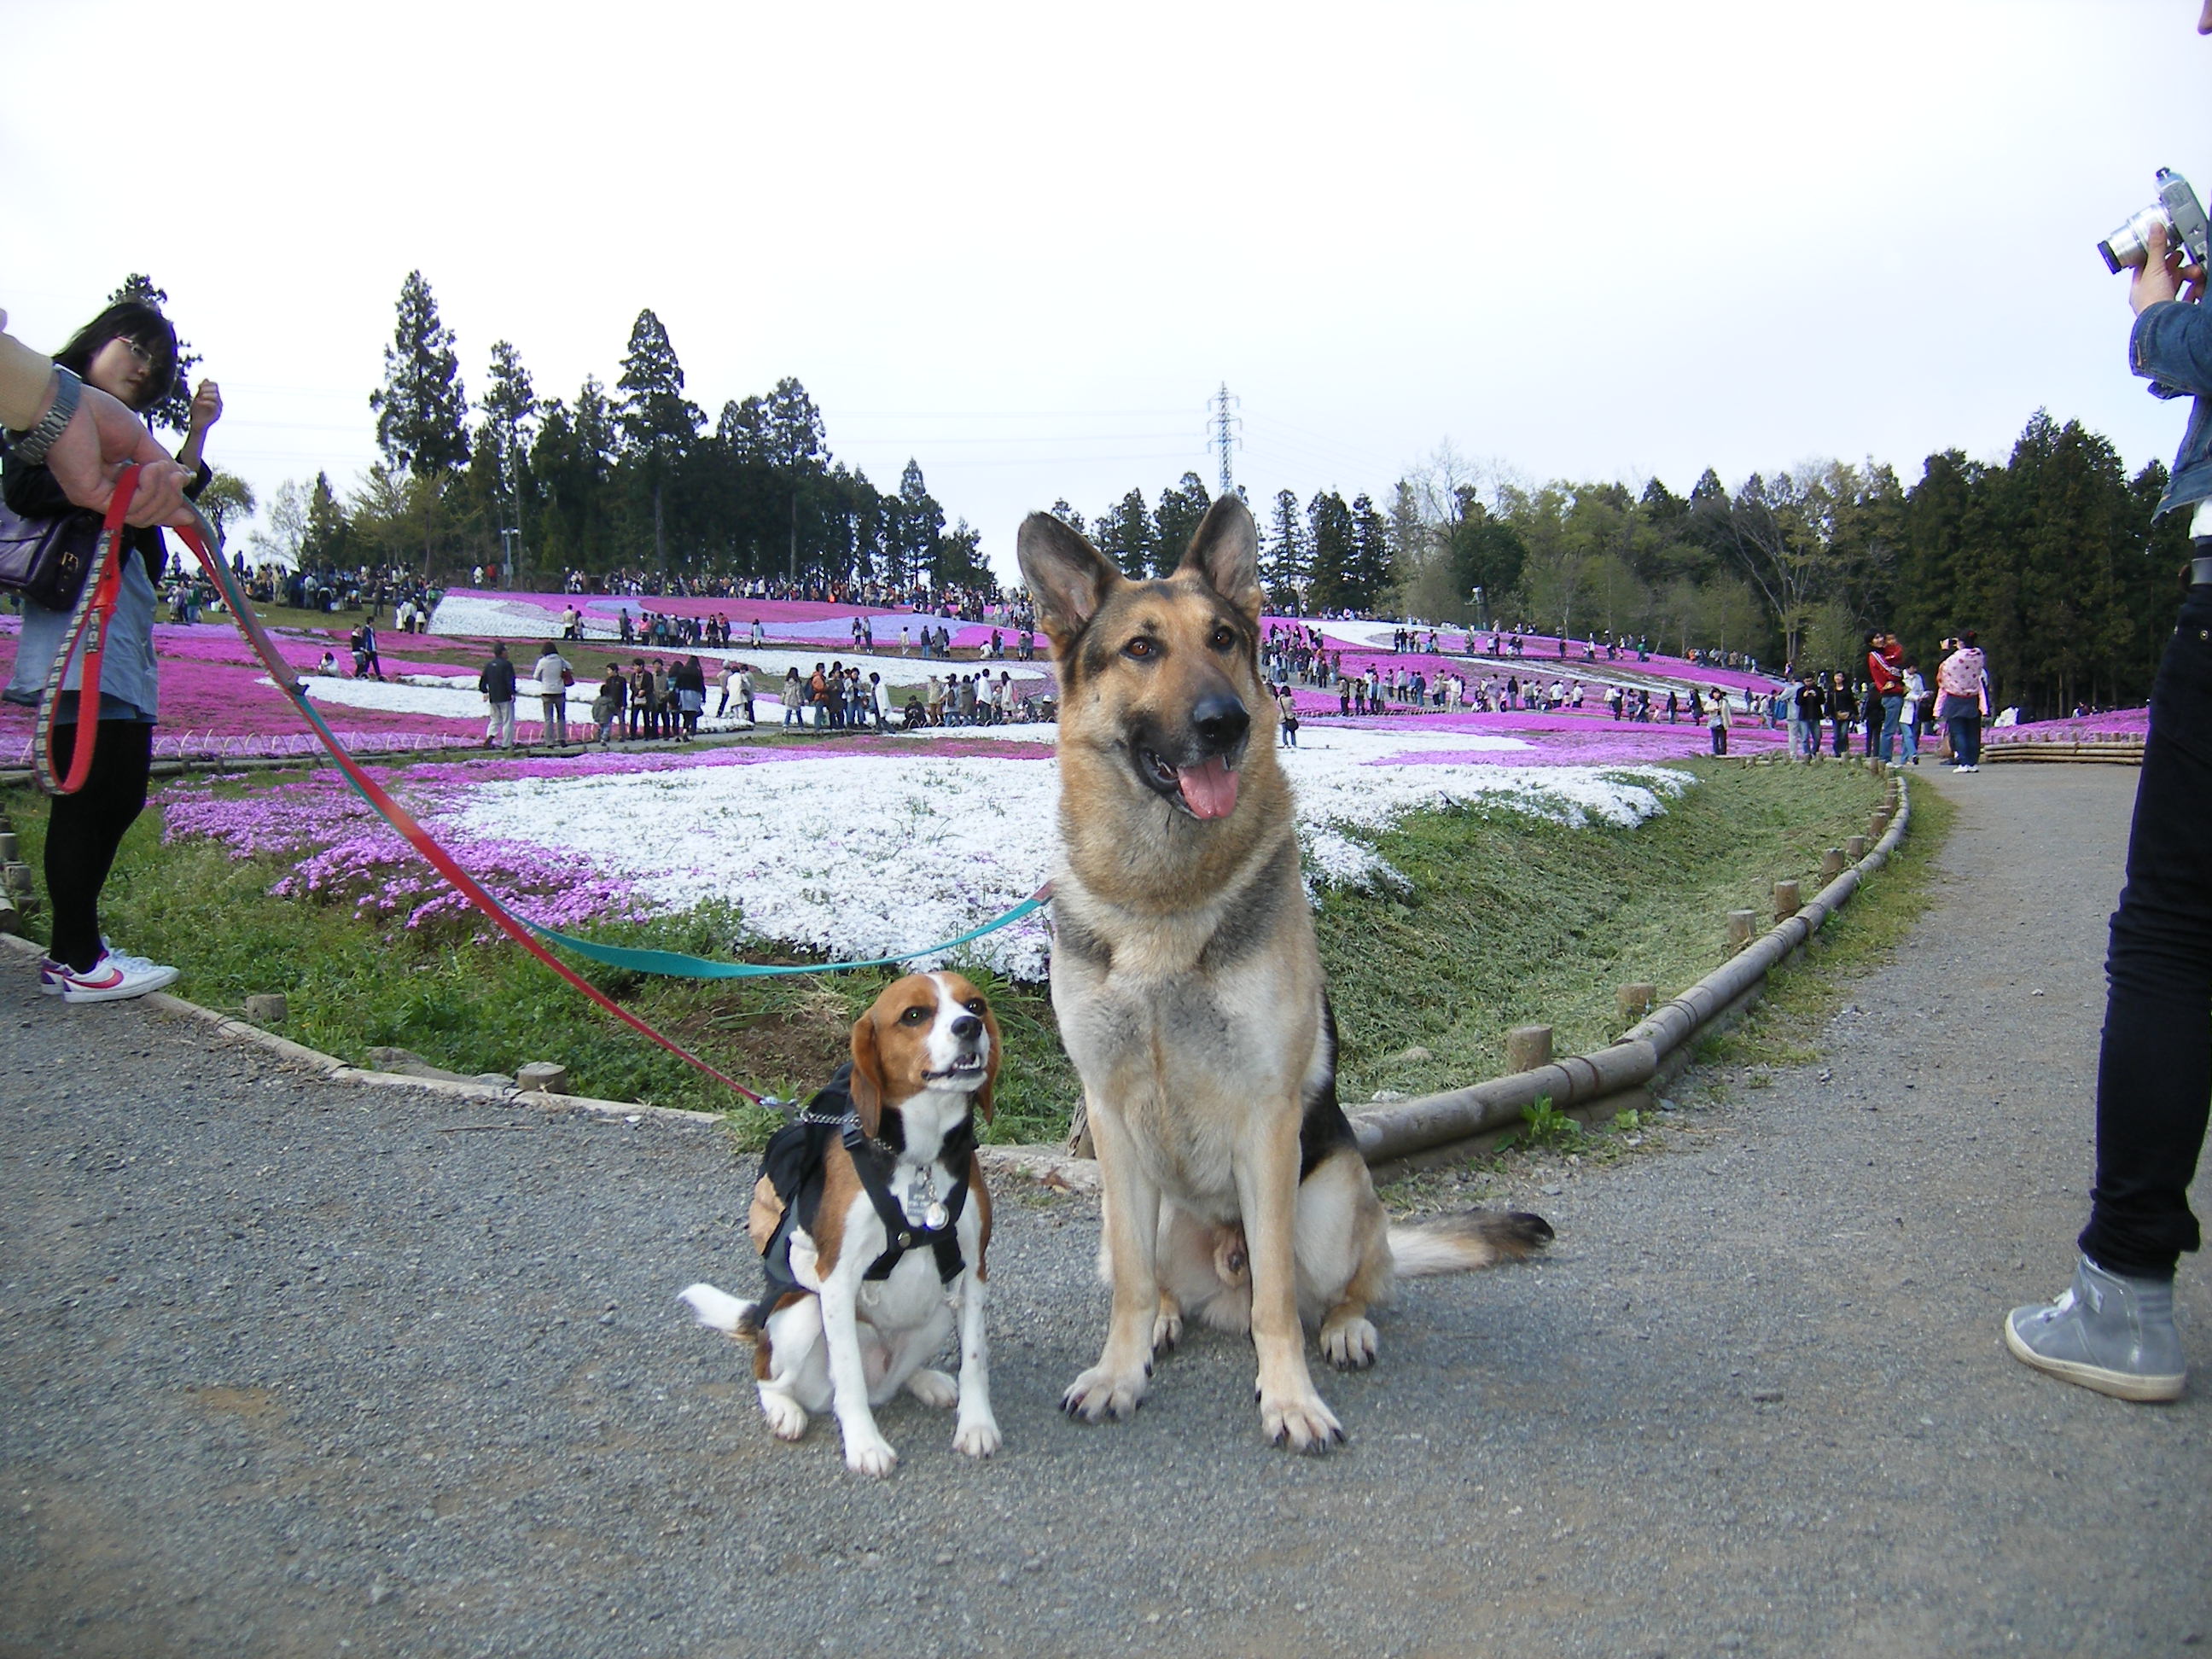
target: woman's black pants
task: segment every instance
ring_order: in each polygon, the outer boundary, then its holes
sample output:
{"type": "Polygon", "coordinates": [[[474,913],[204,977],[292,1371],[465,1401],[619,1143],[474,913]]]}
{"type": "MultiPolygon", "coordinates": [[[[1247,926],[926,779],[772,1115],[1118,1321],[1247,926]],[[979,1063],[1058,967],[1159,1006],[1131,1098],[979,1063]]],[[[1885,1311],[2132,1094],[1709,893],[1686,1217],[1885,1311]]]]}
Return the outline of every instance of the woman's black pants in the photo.
{"type": "Polygon", "coordinates": [[[2185,1197],[2202,1149],[2212,1094],[2212,583],[2191,588],[2153,689],[2148,738],[2130,839],[2125,884],[2112,922],[2107,960],[2108,1001],[2100,1061],[2096,1126],[2097,1170],[2090,1222],[2078,1240],[2084,1253],[2111,1272],[2129,1277],[2171,1278],[2179,1253],[2198,1249],[2201,1232],[2185,1197]]]}
{"type": "MultiPolygon", "coordinates": [[[[154,732],[152,723],[123,720],[98,720],[93,764],[82,790],[52,800],[43,857],[45,874],[54,915],[51,957],[81,972],[91,969],[102,951],[97,902],[122,840],[146,803],[154,732]]],[[[66,775],[82,724],[70,721],[55,726],[53,762],[57,772],[66,775]]]]}

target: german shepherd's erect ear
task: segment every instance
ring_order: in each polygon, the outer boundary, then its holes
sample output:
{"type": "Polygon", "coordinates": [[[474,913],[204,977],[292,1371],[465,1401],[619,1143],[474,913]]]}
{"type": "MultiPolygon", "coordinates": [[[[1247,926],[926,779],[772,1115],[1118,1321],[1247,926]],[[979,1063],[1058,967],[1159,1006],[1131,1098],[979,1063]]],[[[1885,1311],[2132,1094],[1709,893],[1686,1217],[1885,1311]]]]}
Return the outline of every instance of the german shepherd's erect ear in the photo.
{"type": "Polygon", "coordinates": [[[1175,575],[1194,574],[1243,614],[1257,629],[1261,613],[1263,598],[1257,566],[1258,544],[1255,524],[1243,501],[1235,495],[1224,495],[1215,499],[1198,527],[1175,575]]]}
{"type": "Polygon", "coordinates": [[[1041,623],[1062,658],[1113,589],[1126,580],[1118,568],[1081,535],[1049,513],[1033,513],[1024,520],[1018,536],[1018,561],[1034,601],[1041,623]]]}

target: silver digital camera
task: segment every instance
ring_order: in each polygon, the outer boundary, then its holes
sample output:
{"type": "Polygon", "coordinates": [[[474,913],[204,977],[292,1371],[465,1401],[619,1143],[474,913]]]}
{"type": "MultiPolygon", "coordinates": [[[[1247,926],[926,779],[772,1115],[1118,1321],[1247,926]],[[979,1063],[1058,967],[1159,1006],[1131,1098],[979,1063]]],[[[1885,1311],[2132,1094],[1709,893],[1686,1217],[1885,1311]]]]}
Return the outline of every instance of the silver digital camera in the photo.
{"type": "Polygon", "coordinates": [[[2186,179],[2171,168],[2158,169],[2159,199],[2132,216],[2097,247],[2112,272],[2144,264],[2148,254],[2148,233],[2154,224],[2165,228],[2168,248],[2183,250],[2188,264],[2202,268],[2208,263],[2208,240],[2212,240],[2204,210],[2186,179]]]}

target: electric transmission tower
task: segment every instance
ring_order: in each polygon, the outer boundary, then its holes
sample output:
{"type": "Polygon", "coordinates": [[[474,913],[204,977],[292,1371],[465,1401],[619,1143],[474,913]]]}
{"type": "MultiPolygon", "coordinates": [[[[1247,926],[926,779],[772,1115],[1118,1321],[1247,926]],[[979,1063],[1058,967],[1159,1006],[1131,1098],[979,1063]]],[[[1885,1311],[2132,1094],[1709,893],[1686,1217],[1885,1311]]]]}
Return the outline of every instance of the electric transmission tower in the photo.
{"type": "Polygon", "coordinates": [[[1232,397],[1224,381],[1212,404],[1213,441],[1218,457],[1219,494],[1226,496],[1233,493],[1231,453],[1240,443],[1241,416],[1233,411],[1241,405],[1241,399],[1232,397]]]}

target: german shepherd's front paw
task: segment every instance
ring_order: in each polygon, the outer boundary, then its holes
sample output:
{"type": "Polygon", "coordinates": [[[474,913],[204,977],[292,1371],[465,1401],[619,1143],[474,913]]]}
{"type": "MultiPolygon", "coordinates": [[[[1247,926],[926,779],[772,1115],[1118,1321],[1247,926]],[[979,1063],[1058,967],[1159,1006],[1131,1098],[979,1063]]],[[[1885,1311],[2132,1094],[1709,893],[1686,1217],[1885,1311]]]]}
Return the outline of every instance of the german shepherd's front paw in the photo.
{"type": "Polygon", "coordinates": [[[1109,1419],[1122,1419],[1133,1416],[1141,1402],[1146,1389],[1146,1372],[1117,1373],[1098,1365],[1079,1375],[1064,1395],[1060,1407],[1067,1414],[1093,1424],[1109,1419]]]}
{"type": "Polygon", "coordinates": [[[1357,1370],[1370,1367],[1376,1358],[1378,1335],[1373,1324],[1364,1317],[1356,1316],[1327,1321],[1319,1336],[1323,1356],[1338,1370],[1357,1370]]]}
{"type": "Polygon", "coordinates": [[[1164,1302],[1160,1310],[1156,1314],[1152,1326],[1152,1346],[1155,1353],[1164,1354],[1173,1351],[1180,1343],[1183,1332],[1183,1319],[1179,1307],[1164,1302]]]}
{"type": "Polygon", "coordinates": [[[1278,1397],[1261,1391],[1260,1403],[1264,1432],[1271,1444],[1285,1445],[1297,1451],[1319,1453],[1343,1442],[1346,1437],[1339,1421],[1321,1398],[1309,1389],[1301,1395],[1278,1397]]]}

